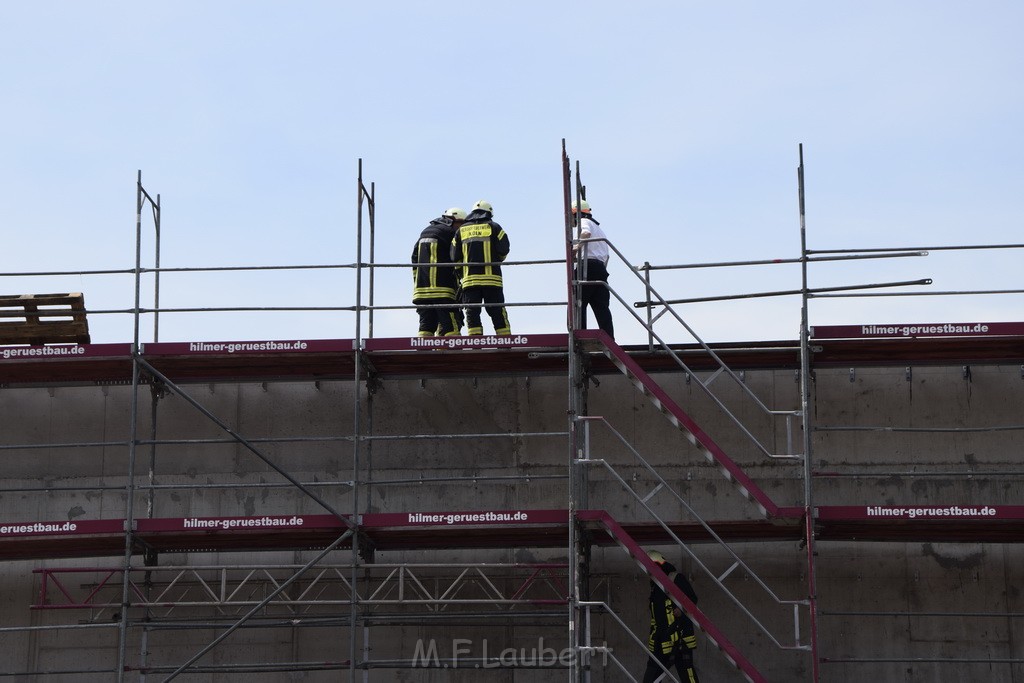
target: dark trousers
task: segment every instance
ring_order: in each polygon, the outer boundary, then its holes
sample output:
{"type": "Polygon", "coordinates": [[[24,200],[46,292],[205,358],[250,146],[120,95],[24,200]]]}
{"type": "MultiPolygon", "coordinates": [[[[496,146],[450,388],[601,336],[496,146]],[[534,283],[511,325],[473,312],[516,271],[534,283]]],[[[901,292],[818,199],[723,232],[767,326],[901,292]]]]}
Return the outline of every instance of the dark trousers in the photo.
{"type": "MultiPolygon", "coordinates": [[[[463,288],[462,299],[465,304],[490,304],[484,307],[492,321],[496,334],[510,334],[510,326],[505,306],[500,305],[505,301],[502,288],[494,286],[480,286],[463,288]]],[[[483,335],[481,316],[481,308],[477,306],[466,307],[465,313],[468,335],[483,335]]]]}
{"type": "Polygon", "coordinates": [[[432,336],[436,335],[446,336],[456,333],[458,328],[455,315],[458,308],[453,300],[449,299],[434,298],[432,299],[417,299],[413,301],[414,305],[421,306],[416,309],[419,316],[419,336],[432,336]],[[439,308],[425,306],[427,305],[442,305],[447,303],[451,307],[439,308]]]}
{"type": "MultiPolygon", "coordinates": [[[[700,683],[693,662],[693,651],[681,644],[671,653],[666,655],[656,654],[657,659],[669,670],[675,666],[682,683],[700,683]]],[[[653,683],[665,672],[653,661],[649,659],[642,683],[653,683]]]]}
{"type": "Polygon", "coordinates": [[[614,340],[614,328],[609,306],[611,296],[606,284],[608,280],[608,271],[604,262],[597,259],[587,259],[586,264],[586,280],[605,284],[584,284],[581,288],[581,302],[580,329],[585,329],[587,325],[587,306],[592,309],[599,328],[605,332],[614,340]]]}

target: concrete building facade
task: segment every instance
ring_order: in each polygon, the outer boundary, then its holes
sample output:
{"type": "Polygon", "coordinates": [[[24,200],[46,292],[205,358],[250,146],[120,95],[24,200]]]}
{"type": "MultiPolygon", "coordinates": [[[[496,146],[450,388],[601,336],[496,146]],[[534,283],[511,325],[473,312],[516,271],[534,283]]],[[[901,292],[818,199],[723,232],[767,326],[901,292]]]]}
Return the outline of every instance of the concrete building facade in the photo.
{"type": "MultiPolygon", "coordinates": [[[[236,381],[190,377],[172,389],[153,383],[8,382],[1,395],[5,452],[1,509],[6,527],[125,520],[129,494],[140,529],[146,520],[260,520],[326,516],[316,497],[340,513],[400,518],[375,542],[371,531],[354,553],[348,541],[313,564],[294,584],[181,674],[187,680],[259,680],[564,680],[572,651],[567,626],[570,557],[564,523],[411,523],[409,515],[515,513],[566,510],[571,476],[583,477],[587,509],[602,510],[669,556],[699,590],[701,609],[768,681],[811,680],[816,653],[821,680],[1014,680],[1022,674],[1015,618],[1021,612],[1019,523],[1002,516],[1019,503],[1020,363],[942,364],[864,364],[813,369],[813,501],[823,509],[864,508],[857,530],[822,522],[810,565],[799,521],[765,519],[633,383],[607,367],[596,367],[587,395],[590,424],[584,464],[570,452],[567,375],[551,369],[531,373],[527,356],[501,351],[387,351],[367,354],[369,365],[387,368],[387,356],[429,355],[419,376],[368,372],[363,379],[261,377],[259,369],[236,381]],[[653,514],[691,534],[699,517],[722,531],[726,546],[697,537],[683,550],[651,525],[653,514]],[[496,357],[501,372],[467,374],[459,369],[460,353],[496,357]],[[897,509],[920,516],[887,518],[879,531],[867,516],[897,509]],[[817,573],[814,614],[807,603],[810,566],[817,573]],[[303,484],[294,487],[274,466],[303,484]],[[942,518],[919,517],[941,508],[942,518]],[[133,458],[135,484],[126,479],[133,458]]],[[[128,608],[122,612],[124,533],[99,531],[81,548],[65,530],[3,535],[4,627],[8,675],[36,680],[114,680],[121,646],[128,680],[164,679],[318,554],[324,539],[272,537],[268,527],[199,528],[163,545],[139,536],[130,554],[128,608]]],[[[648,575],[636,560],[593,526],[580,527],[590,538],[581,602],[597,602],[587,623],[590,645],[607,649],[635,678],[644,667],[644,653],[630,634],[646,639],[648,575]]],[[[800,461],[766,459],[699,386],[711,373],[655,372],[651,376],[779,507],[801,507],[805,477],[800,461]]],[[[793,368],[740,367],[743,384],[774,409],[788,410],[799,404],[799,376],[793,368]]],[[[757,416],[740,390],[730,387],[718,396],[758,440],[783,453],[793,440],[784,418],[757,416]]],[[[696,654],[704,680],[743,680],[743,675],[705,638],[696,654]]],[[[589,680],[629,680],[601,649],[590,656],[589,680]]]]}

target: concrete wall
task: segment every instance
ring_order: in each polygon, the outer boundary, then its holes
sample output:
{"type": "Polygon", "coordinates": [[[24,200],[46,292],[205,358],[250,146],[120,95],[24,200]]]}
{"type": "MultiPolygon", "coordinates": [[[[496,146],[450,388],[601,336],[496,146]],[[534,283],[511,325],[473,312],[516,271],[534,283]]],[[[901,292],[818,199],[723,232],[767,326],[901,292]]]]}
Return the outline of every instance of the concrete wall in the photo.
{"type": "MultiPolygon", "coordinates": [[[[371,512],[567,507],[567,383],[565,377],[514,377],[382,381],[371,397],[350,382],[186,385],[187,393],[340,511],[352,510],[351,478],[361,478],[360,509],[371,512]],[[358,391],[365,432],[381,438],[361,444],[359,471],[353,471],[354,399],[358,391]]],[[[813,481],[817,504],[1019,503],[1022,431],[914,432],[891,429],[1020,425],[1023,383],[1017,366],[973,367],[967,380],[959,368],[885,368],[816,371],[811,406],[813,431],[813,469],[836,475],[813,481]]],[[[1024,612],[1017,586],[1022,582],[1020,548],[1011,545],[822,543],[817,546],[820,654],[831,660],[896,658],[1002,660],[1022,657],[1018,625],[1009,617],[853,616],[848,612],[1024,612]]],[[[2,444],[47,446],[5,450],[1,463],[0,520],[9,521],[119,518],[125,515],[124,487],[129,458],[131,387],[115,386],[0,389],[2,444]],[[83,442],[106,445],[58,447],[83,442]]],[[[156,438],[178,442],[136,446],[136,481],[146,484],[152,459],[155,484],[181,488],[136,492],[136,515],[162,517],[321,513],[317,503],[282,482],[282,477],[178,396],[157,399],[156,438]]],[[[603,416],[705,519],[757,519],[757,512],[627,380],[604,375],[589,391],[590,414],[603,416]]],[[[356,630],[356,642],[372,660],[411,659],[419,642],[434,640],[443,658],[462,639],[479,655],[485,639],[492,656],[507,648],[566,647],[565,615],[470,618],[455,623],[418,610],[374,607],[360,613],[402,623],[356,630]]],[[[771,681],[811,680],[810,656],[777,648],[709,577],[725,574],[735,559],[718,546],[694,545],[692,558],[679,549],[661,548],[692,579],[707,614],[771,681]]],[[[201,661],[211,666],[243,661],[344,661],[350,654],[349,608],[333,606],[277,628],[243,629],[201,661]]],[[[660,375],[658,381],[779,505],[803,505],[802,464],[768,460],[716,407],[691,377],[660,375]]],[[[117,630],[0,632],[5,652],[17,653],[4,666],[5,673],[111,667],[117,660],[117,630]]],[[[822,665],[821,681],[1024,680],[1022,664],[850,663],[836,661],[822,665]]],[[[98,560],[11,562],[0,568],[0,627],[71,624],[91,618],[84,612],[30,611],[38,586],[32,567],[91,566],[98,560]]],[[[597,598],[608,601],[633,632],[645,640],[648,581],[619,548],[597,548],[592,559],[597,598]]],[[[784,600],[807,597],[807,553],[795,542],[739,543],[732,549],[784,600]]],[[[178,666],[218,634],[211,613],[194,613],[202,628],[130,631],[127,659],[133,667],[143,663],[178,666]]],[[[566,549],[511,548],[484,552],[455,549],[426,552],[377,552],[376,562],[566,562],[566,549]]],[[[771,604],[757,580],[738,569],[722,581],[771,634],[786,645],[794,641],[793,608],[771,604]]],[[[565,671],[373,669],[370,681],[562,681],[565,671]]],[[[733,384],[720,377],[711,385],[759,441],[780,454],[788,447],[785,421],[760,414],[733,384]]],[[[608,472],[592,467],[587,502],[623,521],[649,521],[646,511],[608,472]]],[[[594,425],[591,457],[607,459],[641,498],[657,484],[605,426],[594,425]]],[[[746,372],[743,380],[770,408],[791,409],[799,405],[799,386],[792,371],[746,372]]],[[[304,563],[313,553],[162,555],[160,565],[304,563]]],[[[635,676],[643,669],[643,654],[611,617],[596,616],[592,641],[606,642],[635,676]]],[[[183,681],[348,681],[348,670],[259,674],[196,673],[183,681]]],[[[742,680],[704,639],[696,653],[702,680],[742,680]]],[[[662,490],[649,504],[667,519],[688,520],[685,506],[662,490]]],[[[138,435],[144,441],[152,435],[152,397],[145,387],[139,394],[138,435]]],[[[597,666],[592,681],[625,681],[614,669],[597,666]]],[[[801,643],[809,638],[807,611],[800,611],[801,643]]],[[[76,680],[110,680],[107,675],[83,673],[76,680]]],[[[347,550],[327,559],[334,564],[350,561],[347,550]]],[[[76,677],[38,675],[35,680],[68,680],[76,677]]]]}

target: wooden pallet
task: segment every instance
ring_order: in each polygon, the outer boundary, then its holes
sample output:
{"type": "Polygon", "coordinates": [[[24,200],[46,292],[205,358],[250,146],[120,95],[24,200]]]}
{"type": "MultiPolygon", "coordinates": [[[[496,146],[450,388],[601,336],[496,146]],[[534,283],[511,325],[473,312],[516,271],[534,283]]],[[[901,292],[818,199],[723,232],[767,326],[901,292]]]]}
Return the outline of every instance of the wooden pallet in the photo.
{"type": "Polygon", "coordinates": [[[90,343],[83,293],[58,293],[52,294],[0,295],[0,344],[24,344],[37,345],[57,343],[90,343]]]}

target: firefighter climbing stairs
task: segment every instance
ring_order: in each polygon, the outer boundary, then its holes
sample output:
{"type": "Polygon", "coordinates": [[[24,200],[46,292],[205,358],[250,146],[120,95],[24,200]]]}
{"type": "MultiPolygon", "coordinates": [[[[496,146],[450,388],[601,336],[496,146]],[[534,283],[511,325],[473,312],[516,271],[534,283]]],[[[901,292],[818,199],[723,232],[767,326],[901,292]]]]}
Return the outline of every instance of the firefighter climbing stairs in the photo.
{"type": "Polygon", "coordinates": [[[731,665],[735,666],[749,683],[767,683],[767,680],[739,650],[710,620],[649,557],[647,553],[636,540],[632,538],[613,517],[603,510],[579,511],[578,518],[582,523],[595,525],[606,531],[613,540],[629,555],[633,558],[644,572],[668,594],[680,608],[689,615],[699,629],[703,631],[708,641],[717,648],[731,665]]]}

